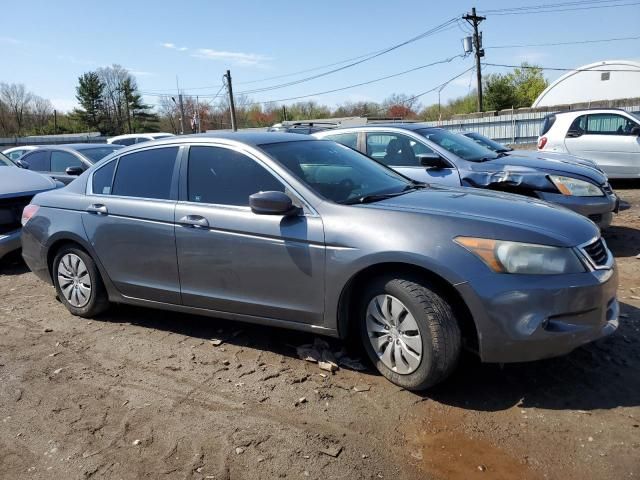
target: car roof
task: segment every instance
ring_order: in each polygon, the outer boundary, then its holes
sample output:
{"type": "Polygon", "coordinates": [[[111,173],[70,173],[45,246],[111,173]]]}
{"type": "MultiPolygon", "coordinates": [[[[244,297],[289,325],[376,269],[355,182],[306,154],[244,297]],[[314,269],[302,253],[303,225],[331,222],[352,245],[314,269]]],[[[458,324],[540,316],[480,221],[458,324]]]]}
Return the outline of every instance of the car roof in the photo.
{"type": "Polygon", "coordinates": [[[614,112],[631,113],[624,109],[618,108],[599,108],[595,107],[593,108],[589,108],[579,109],[550,113],[547,117],[555,116],[560,115],[568,115],[590,113],[603,113],[614,112]]]}
{"type": "Polygon", "coordinates": [[[442,130],[442,127],[435,127],[430,125],[426,123],[418,122],[409,122],[405,123],[393,122],[388,123],[372,123],[364,125],[355,125],[351,126],[347,125],[329,129],[331,132],[343,130],[355,130],[359,129],[363,130],[367,129],[394,128],[408,130],[416,130],[428,128],[431,129],[438,129],[442,130]]]}
{"type": "Polygon", "coordinates": [[[111,137],[107,140],[114,140],[131,138],[146,137],[164,137],[175,136],[174,134],[166,132],[141,132],[139,133],[124,134],[111,137]]]}
{"type": "Polygon", "coordinates": [[[62,144],[40,145],[36,146],[36,148],[50,149],[73,150],[79,151],[91,149],[107,147],[116,149],[121,146],[117,145],[113,145],[105,143],[81,143],[79,144],[62,144]]]}
{"type": "MultiPolygon", "coordinates": [[[[257,132],[216,132],[177,136],[155,140],[157,144],[163,143],[180,142],[189,142],[207,139],[219,139],[230,140],[239,142],[254,146],[276,143],[309,140],[317,140],[316,138],[308,135],[282,132],[272,132],[261,131],[257,132]]],[[[148,142],[143,145],[149,145],[148,142]]]]}

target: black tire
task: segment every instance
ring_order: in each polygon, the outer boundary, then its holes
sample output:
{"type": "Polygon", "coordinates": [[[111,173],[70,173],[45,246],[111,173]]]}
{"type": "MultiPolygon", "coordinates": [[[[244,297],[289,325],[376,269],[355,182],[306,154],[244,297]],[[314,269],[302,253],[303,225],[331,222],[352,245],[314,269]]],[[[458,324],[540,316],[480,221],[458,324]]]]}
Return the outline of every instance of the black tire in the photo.
{"type": "Polygon", "coordinates": [[[107,293],[98,270],[91,256],[82,249],[73,245],[63,246],[56,254],[52,266],[52,275],[58,299],[73,315],[85,318],[91,318],[100,314],[109,309],[109,302],[107,293]],[[91,291],[88,302],[80,307],[73,305],[68,301],[61,288],[58,276],[61,260],[68,254],[75,255],[80,258],[86,267],[91,283],[91,291]]]}
{"type": "Polygon", "coordinates": [[[409,390],[423,390],[433,386],[444,380],[454,371],[461,353],[461,332],[451,306],[443,296],[427,282],[420,279],[391,275],[374,279],[364,290],[358,310],[361,342],[367,354],[380,373],[395,384],[409,390]],[[406,374],[397,373],[383,363],[372,345],[368,335],[366,322],[368,305],[376,296],[387,294],[399,299],[417,322],[422,343],[422,355],[419,365],[413,372],[406,374]]]}

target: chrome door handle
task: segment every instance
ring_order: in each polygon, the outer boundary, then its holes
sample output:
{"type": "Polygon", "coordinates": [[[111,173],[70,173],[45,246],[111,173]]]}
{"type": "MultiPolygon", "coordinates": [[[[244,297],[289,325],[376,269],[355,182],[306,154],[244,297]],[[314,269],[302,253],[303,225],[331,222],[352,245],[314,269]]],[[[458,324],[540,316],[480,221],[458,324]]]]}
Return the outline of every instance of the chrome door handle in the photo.
{"type": "Polygon", "coordinates": [[[204,228],[209,227],[209,223],[207,219],[199,215],[186,215],[179,219],[179,223],[185,226],[196,228],[204,228]]]}
{"type": "Polygon", "coordinates": [[[92,213],[103,215],[109,214],[108,213],[108,209],[105,205],[101,204],[93,204],[88,207],[87,207],[86,211],[92,213]]]}

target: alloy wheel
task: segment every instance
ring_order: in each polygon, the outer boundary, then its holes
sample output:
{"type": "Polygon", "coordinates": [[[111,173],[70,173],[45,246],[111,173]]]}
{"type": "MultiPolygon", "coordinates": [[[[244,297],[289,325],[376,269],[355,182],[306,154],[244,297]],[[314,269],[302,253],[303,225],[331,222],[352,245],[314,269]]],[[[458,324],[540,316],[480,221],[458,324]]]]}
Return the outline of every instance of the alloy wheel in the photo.
{"type": "Polygon", "coordinates": [[[80,257],[72,253],[68,253],[62,257],[58,265],[58,274],[57,276],[60,289],[65,298],[68,303],[77,308],[81,308],[88,304],[90,299],[92,290],[91,279],[87,267],[80,257]]]}
{"type": "Polygon", "coordinates": [[[416,370],[420,364],[422,357],[422,341],[418,325],[412,314],[400,300],[393,296],[385,294],[374,297],[368,304],[366,315],[366,325],[368,337],[375,352],[384,365],[396,373],[405,375],[410,374],[416,370]]]}

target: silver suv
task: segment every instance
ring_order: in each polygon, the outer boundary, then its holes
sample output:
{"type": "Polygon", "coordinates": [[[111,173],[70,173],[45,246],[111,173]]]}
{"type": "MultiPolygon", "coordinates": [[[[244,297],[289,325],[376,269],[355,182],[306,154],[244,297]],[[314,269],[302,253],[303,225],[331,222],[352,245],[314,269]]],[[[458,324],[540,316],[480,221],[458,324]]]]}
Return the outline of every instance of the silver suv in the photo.
{"type": "Polygon", "coordinates": [[[613,257],[593,223],[569,210],[530,198],[469,188],[432,188],[409,179],[343,145],[303,135],[265,132],[174,137],[125,148],[94,166],[64,189],[37,195],[23,216],[23,257],[36,276],[54,285],[61,302],[76,316],[91,317],[105,310],[111,301],[283,327],[339,337],[355,332],[379,372],[406,389],[424,389],[446,378],[455,367],[463,345],[488,362],[526,361],[564,354],[581,345],[614,331],[618,322],[617,275],[613,257]]]}
{"type": "Polygon", "coordinates": [[[566,153],[594,161],[610,178],[640,178],[640,114],[617,109],[588,109],[556,113],[546,117],[538,143],[538,150],[566,153]]]}

